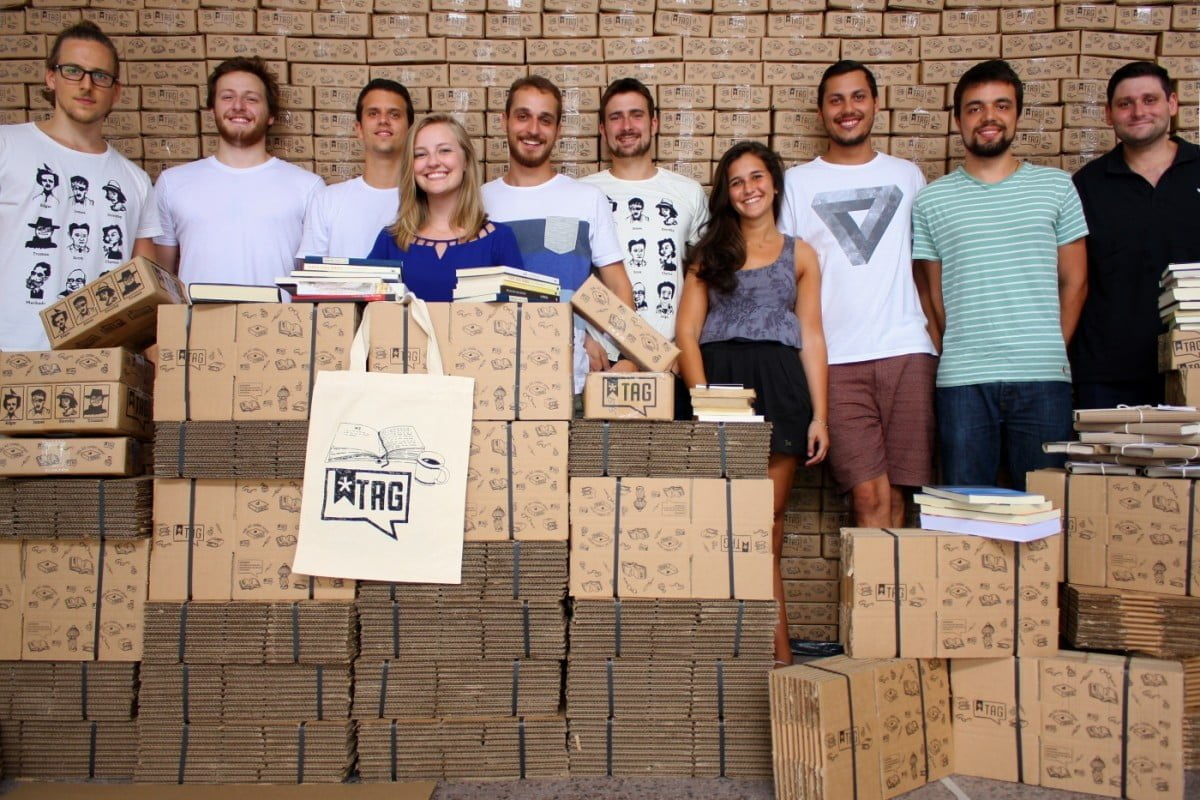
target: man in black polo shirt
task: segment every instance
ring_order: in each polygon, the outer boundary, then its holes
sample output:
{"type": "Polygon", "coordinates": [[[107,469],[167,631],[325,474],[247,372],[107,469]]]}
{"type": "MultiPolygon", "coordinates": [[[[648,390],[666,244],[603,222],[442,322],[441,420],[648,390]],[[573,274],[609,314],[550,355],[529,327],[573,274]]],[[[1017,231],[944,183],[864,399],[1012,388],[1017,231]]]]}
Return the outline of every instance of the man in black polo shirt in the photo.
{"type": "Polygon", "coordinates": [[[1156,338],[1164,329],[1158,315],[1159,277],[1168,263],[1200,262],[1200,148],[1168,133],[1171,121],[1178,109],[1178,99],[1165,68],[1142,60],[1121,66],[1111,77],[1107,89],[1106,116],[1120,143],[1110,152],[1083,167],[1074,177],[1088,224],[1088,296],[1070,349],[1077,408],[1113,407],[1119,404],[1161,403],[1164,382],[1157,372],[1156,338]]]}

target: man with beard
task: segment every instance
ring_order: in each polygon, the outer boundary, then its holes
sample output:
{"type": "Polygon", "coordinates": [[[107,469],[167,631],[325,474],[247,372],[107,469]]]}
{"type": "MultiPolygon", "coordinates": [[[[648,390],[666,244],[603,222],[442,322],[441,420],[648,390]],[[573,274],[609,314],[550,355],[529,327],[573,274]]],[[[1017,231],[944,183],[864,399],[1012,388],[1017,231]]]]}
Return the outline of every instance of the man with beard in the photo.
{"type": "Polygon", "coordinates": [[[911,208],[926,181],[915,164],[875,151],[870,138],[878,106],[878,87],[873,73],[859,62],[844,59],[826,70],[817,89],[819,115],[830,141],[825,155],[785,172],[785,199],[778,226],[785,233],[806,240],[817,252],[821,265],[822,315],[829,354],[829,437],[839,445],[830,449],[829,462],[839,489],[852,495],[856,524],[863,527],[892,527],[905,525],[905,487],[918,487],[931,482],[934,439],[933,396],[936,355],[914,281],[911,248],[911,208]]]}
{"type": "Polygon", "coordinates": [[[936,383],[937,417],[943,482],[958,485],[994,485],[1003,448],[1013,486],[1024,490],[1028,470],[1061,464],[1061,459],[1042,453],[1042,442],[1069,439],[1072,433],[1071,375],[1065,348],[1074,333],[1087,291],[1086,225],[1076,189],[1065,171],[1021,162],[1010,152],[1023,102],[1023,84],[1007,62],[996,60],[974,65],[960,78],[954,93],[954,112],[966,151],[965,165],[921,190],[913,207],[914,254],[924,275],[919,285],[935,343],[942,344],[936,383]]]}
{"type": "Polygon", "coordinates": [[[38,314],[67,289],[65,279],[77,269],[90,281],[106,269],[103,253],[86,242],[89,232],[107,226],[118,227],[136,255],[154,256],[152,237],[161,232],[156,209],[150,198],[151,184],[147,174],[107,144],[103,136],[104,120],[120,98],[119,61],[113,41],[92,22],[84,21],[65,28],[54,40],[45,61],[43,94],[54,110],[49,118],[36,122],[0,126],[0,251],[8,256],[0,266],[0,320],[0,350],[47,350],[50,346],[38,314]],[[106,204],[89,202],[88,187],[101,185],[114,180],[127,187],[125,208],[119,213],[112,213],[106,204]],[[25,246],[36,252],[34,272],[27,272],[28,262],[11,256],[25,246]],[[66,242],[59,231],[74,232],[66,242]],[[32,227],[33,237],[21,234],[32,227]]]}
{"type": "Polygon", "coordinates": [[[1168,132],[1179,105],[1167,71],[1150,61],[1130,62],[1116,70],[1107,84],[1106,118],[1120,141],[1112,151],[1081,168],[1074,176],[1090,231],[1088,251],[1088,295],[1070,353],[1078,408],[1089,408],[1162,403],[1165,385],[1157,369],[1157,337],[1165,329],[1158,313],[1159,278],[1167,264],[1200,262],[1200,148],[1168,132]]]}
{"type": "Polygon", "coordinates": [[[406,135],[415,117],[409,91],[399,82],[377,77],[361,89],[356,106],[355,136],[364,144],[364,173],[359,177],[321,188],[313,198],[306,213],[302,240],[297,255],[363,257],[369,253],[381,229],[390,225],[397,215],[400,160],[406,135]]]}
{"type": "Polygon", "coordinates": [[[155,189],[163,225],[163,235],[156,237],[160,265],[177,272],[184,283],[209,282],[250,285],[274,285],[274,279],[290,272],[300,240],[307,202],[322,183],[317,175],[269,155],[266,146],[267,131],[281,111],[278,85],[262,58],[237,57],[220,63],[208,78],[206,107],[212,112],[219,136],[216,155],[162,172],[155,189]]]}
{"type": "MultiPolygon", "coordinates": [[[[634,308],[632,286],[625,269],[610,204],[603,192],[557,172],[549,159],[558,136],[562,104],[561,91],[545,77],[535,75],[517,79],[510,88],[503,117],[510,155],[509,171],[502,177],[486,183],[482,190],[484,205],[490,219],[510,225],[517,239],[526,269],[559,278],[562,299],[566,302],[595,269],[599,279],[627,305],[634,308]]],[[[582,320],[576,319],[574,392],[580,394],[587,371],[608,369],[610,362],[604,347],[591,335],[585,334],[582,320]]],[[[633,370],[631,362],[620,361],[621,369],[633,370]]]]}

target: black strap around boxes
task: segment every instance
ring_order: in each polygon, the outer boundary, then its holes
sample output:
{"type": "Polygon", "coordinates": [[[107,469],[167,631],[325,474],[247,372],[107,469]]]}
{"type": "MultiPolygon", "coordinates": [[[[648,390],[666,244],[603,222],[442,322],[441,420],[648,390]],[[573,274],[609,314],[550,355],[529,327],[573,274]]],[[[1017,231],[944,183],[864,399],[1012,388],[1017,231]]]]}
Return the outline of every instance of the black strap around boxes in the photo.
{"type": "Polygon", "coordinates": [[[186,724],[190,722],[190,670],[188,664],[183,664],[181,668],[181,713],[182,721],[186,724]]]}
{"type": "Polygon", "coordinates": [[[614,720],[612,716],[609,716],[606,721],[606,776],[613,777],[613,758],[614,720]]]}
{"type": "Polygon", "coordinates": [[[616,477],[615,482],[615,506],[613,528],[613,552],[612,575],[612,592],[614,598],[619,597],[620,557],[621,489],[621,477],[616,477]]]}
{"type": "Polygon", "coordinates": [[[304,772],[306,749],[306,722],[300,721],[297,727],[297,764],[296,783],[300,784],[304,783],[304,772]]]}
{"type": "Polygon", "coordinates": [[[608,719],[614,718],[615,713],[615,691],[614,668],[614,662],[612,658],[606,658],[606,677],[608,710],[608,719]]]}
{"type": "Polygon", "coordinates": [[[622,656],[622,602],[620,598],[614,599],[614,652],[616,657],[622,656]]]}
{"type": "Polygon", "coordinates": [[[392,782],[397,782],[397,743],[398,735],[397,720],[392,720],[390,726],[390,778],[392,782]]]}
{"type": "Polygon", "coordinates": [[[524,599],[522,606],[523,637],[524,655],[527,658],[531,657],[531,615],[529,601],[524,599]]]}
{"type": "Polygon", "coordinates": [[[923,663],[921,659],[914,659],[917,671],[919,696],[921,712],[921,730],[923,743],[925,762],[925,780],[928,782],[931,770],[928,740],[928,723],[924,682],[923,663]]]}
{"type": "MultiPolygon", "coordinates": [[[[514,415],[514,419],[520,419],[521,415],[520,401],[521,387],[521,378],[520,380],[522,358],[523,304],[513,304],[515,320],[515,354],[513,370],[513,389],[512,400],[514,415]]],[[[522,768],[522,778],[524,776],[522,768]]]]}
{"type": "Polygon", "coordinates": [[[324,719],[323,714],[323,705],[324,677],[323,675],[324,665],[317,665],[316,670],[316,710],[317,720],[320,721],[324,719]]]}
{"type": "Polygon", "coordinates": [[[183,375],[183,409],[182,420],[179,425],[179,433],[177,443],[177,475],[182,477],[185,473],[187,425],[190,418],[190,343],[193,311],[193,307],[189,304],[186,308],[185,315],[185,345],[181,355],[183,375]]]}
{"type": "Polygon", "coordinates": [[[1071,475],[1069,473],[1064,476],[1064,499],[1062,513],[1063,536],[1062,545],[1062,572],[1065,582],[1069,583],[1070,545],[1071,533],[1070,516],[1069,512],[1070,504],[1071,475]]]}
{"type": "Polygon", "coordinates": [[[1014,731],[1016,739],[1016,759],[1018,783],[1025,783],[1024,776],[1024,769],[1021,710],[1021,659],[1014,657],[1012,661],[1014,672],[1014,731]]]}
{"type": "Polygon", "coordinates": [[[300,624],[299,603],[294,601],[291,605],[291,610],[293,663],[300,664],[300,649],[301,645],[300,638],[300,624]]]}
{"type": "Polygon", "coordinates": [[[190,724],[185,721],[181,727],[180,750],[178,766],[177,781],[178,784],[183,784],[185,779],[189,742],[189,732],[190,724]]]}
{"type": "Polygon", "coordinates": [[[383,719],[385,715],[387,691],[390,667],[390,660],[385,660],[382,662],[381,675],[379,697],[377,714],[378,718],[383,719]]]}
{"type": "Polygon", "coordinates": [[[718,710],[718,732],[719,754],[719,777],[726,778],[726,734],[724,708],[724,696],[725,692],[724,677],[724,665],[722,660],[718,659],[716,663],[717,696],[718,710]]]}
{"type": "Polygon", "coordinates": [[[97,528],[99,538],[103,541],[106,536],[106,481],[102,479],[96,480],[97,488],[97,528]]]}
{"type": "Polygon", "coordinates": [[[732,653],[734,658],[740,657],[740,646],[744,626],[745,608],[745,600],[738,600],[738,605],[736,619],[735,623],[734,638],[732,653]]]}
{"type": "Polygon", "coordinates": [[[89,738],[88,765],[88,772],[87,776],[89,780],[96,778],[96,762],[98,729],[98,722],[92,721],[90,725],[89,738]]]}
{"type": "MultiPolygon", "coordinates": [[[[520,595],[520,573],[521,543],[517,541],[513,540],[512,547],[512,599],[518,599],[520,595]]],[[[510,540],[512,540],[512,503],[511,490],[510,488],[509,505],[510,533],[510,540]]],[[[510,486],[511,484],[511,465],[510,467],[510,486]]]]}
{"type": "Polygon", "coordinates": [[[729,596],[731,600],[736,598],[734,558],[733,513],[732,480],[725,478],[726,530],[727,564],[729,580],[729,596]]]}
{"type": "Polygon", "coordinates": [[[185,600],[190,602],[193,598],[193,579],[195,532],[196,490],[197,481],[193,478],[189,480],[188,520],[187,529],[186,585],[186,591],[185,600]]]}
{"type": "Polygon", "coordinates": [[[1014,579],[1013,584],[1013,657],[1020,657],[1021,625],[1020,607],[1021,589],[1021,543],[1013,542],[1014,579]]]}
{"type": "Polygon", "coordinates": [[[179,628],[177,637],[178,641],[177,661],[181,663],[185,662],[188,619],[189,603],[185,602],[180,605],[179,628]]]}
{"type": "MultiPolygon", "coordinates": [[[[408,305],[402,305],[401,345],[402,351],[402,374],[408,374],[409,370],[409,334],[410,314],[408,305]]],[[[396,780],[393,768],[393,774],[392,781],[396,780]]]]}
{"type": "Polygon", "coordinates": [[[902,591],[901,572],[900,539],[899,535],[890,529],[882,529],[885,533],[893,538],[893,568],[894,580],[893,584],[894,606],[895,657],[903,657],[901,632],[902,612],[902,591]]]}
{"type": "Polygon", "coordinates": [[[523,717],[518,719],[518,743],[519,751],[518,755],[519,761],[519,779],[526,779],[526,738],[525,721],[523,717]]]}
{"type": "MultiPolygon", "coordinates": [[[[506,492],[508,540],[515,541],[515,529],[514,514],[515,510],[514,497],[513,440],[511,422],[505,422],[506,444],[506,492]]],[[[514,561],[514,597],[516,597],[519,578],[518,565],[514,561]]],[[[519,558],[519,548],[514,554],[514,558],[519,558]]]]}
{"type": "Polygon", "coordinates": [[[852,682],[849,674],[822,667],[810,662],[806,666],[841,678],[846,682],[848,714],[850,723],[849,728],[852,774],[853,796],[854,800],[858,799],[857,760],[858,737],[856,732],[852,682]]]}
{"type": "Polygon", "coordinates": [[[390,584],[389,591],[391,605],[392,641],[393,658],[400,659],[400,605],[396,598],[396,584],[390,584]]]}
{"type": "Polygon", "coordinates": [[[101,635],[101,622],[104,592],[103,588],[104,578],[104,562],[106,547],[106,540],[102,535],[97,546],[96,581],[95,610],[93,624],[92,660],[98,660],[100,655],[101,635]]]}
{"type": "Polygon", "coordinates": [[[722,422],[717,422],[717,432],[720,462],[720,476],[724,478],[728,478],[727,439],[726,423],[722,422]]]}
{"type": "Polygon", "coordinates": [[[607,477],[609,473],[610,427],[608,420],[601,422],[601,475],[607,477]]]}
{"type": "Polygon", "coordinates": [[[1189,506],[1187,517],[1187,534],[1185,580],[1185,596],[1195,596],[1192,587],[1194,576],[1194,570],[1195,526],[1194,522],[1196,510],[1196,500],[1195,495],[1198,482],[1193,480],[1191,484],[1191,489],[1188,493],[1189,506]]]}
{"type": "Polygon", "coordinates": [[[88,670],[86,661],[79,662],[80,670],[80,680],[81,688],[80,693],[81,715],[81,720],[86,720],[89,718],[88,703],[88,670]]]}
{"type": "Polygon", "coordinates": [[[1121,716],[1121,760],[1120,797],[1124,798],[1128,796],[1127,792],[1128,772],[1127,766],[1128,762],[1128,744],[1130,735],[1129,728],[1129,697],[1131,685],[1130,669],[1132,658],[1128,656],[1124,658],[1123,670],[1121,716]]]}
{"type": "Polygon", "coordinates": [[[520,670],[520,660],[514,658],[512,666],[511,710],[511,716],[518,716],[519,696],[520,670]]]}
{"type": "Polygon", "coordinates": [[[316,303],[310,305],[310,340],[308,382],[308,401],[305,413],[306,418],[311,417],[312,399],[317,369],[316,358],[318,326],[317,322],[316,303]]]}

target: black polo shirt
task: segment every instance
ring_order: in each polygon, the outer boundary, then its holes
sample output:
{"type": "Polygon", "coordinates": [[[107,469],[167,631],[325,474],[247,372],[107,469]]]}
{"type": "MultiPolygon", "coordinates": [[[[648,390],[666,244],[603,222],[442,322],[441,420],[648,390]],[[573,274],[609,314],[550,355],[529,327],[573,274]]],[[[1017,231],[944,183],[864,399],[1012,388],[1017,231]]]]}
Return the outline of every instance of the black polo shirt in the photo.
{"type": "Polygon", "coordinates": [[[1088,296],[1069,352],[1075,382],[1109,382],[1153,379],[1157,372],[1157,336],[1165,330],[1158,316],[1159,277],[1168,263],[1200,262],[1200,148],[1172,135],[1178,149],[1174,161],[1155,186],[1130,169],[1123,157],[1123,144],[1080,169],[1074,177],[1088,225],[1088,296]]]}

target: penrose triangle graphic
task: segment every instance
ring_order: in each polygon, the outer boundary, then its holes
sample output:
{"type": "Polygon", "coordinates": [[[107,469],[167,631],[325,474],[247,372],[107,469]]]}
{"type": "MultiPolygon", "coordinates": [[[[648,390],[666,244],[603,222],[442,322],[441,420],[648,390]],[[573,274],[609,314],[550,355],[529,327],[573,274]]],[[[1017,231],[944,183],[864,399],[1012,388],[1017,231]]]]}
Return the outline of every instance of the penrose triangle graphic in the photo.
{"type": "Polygon", "coordinates": [[[835,236],[841,248],[852,265],[860,266],[868,263],[900,205],[904,195],[896,185],[823,192],[815,195],[812,204],[813,210],[835,236]],[[851,212],[868,211],[861,227],[852,217],[851,212]]]}

